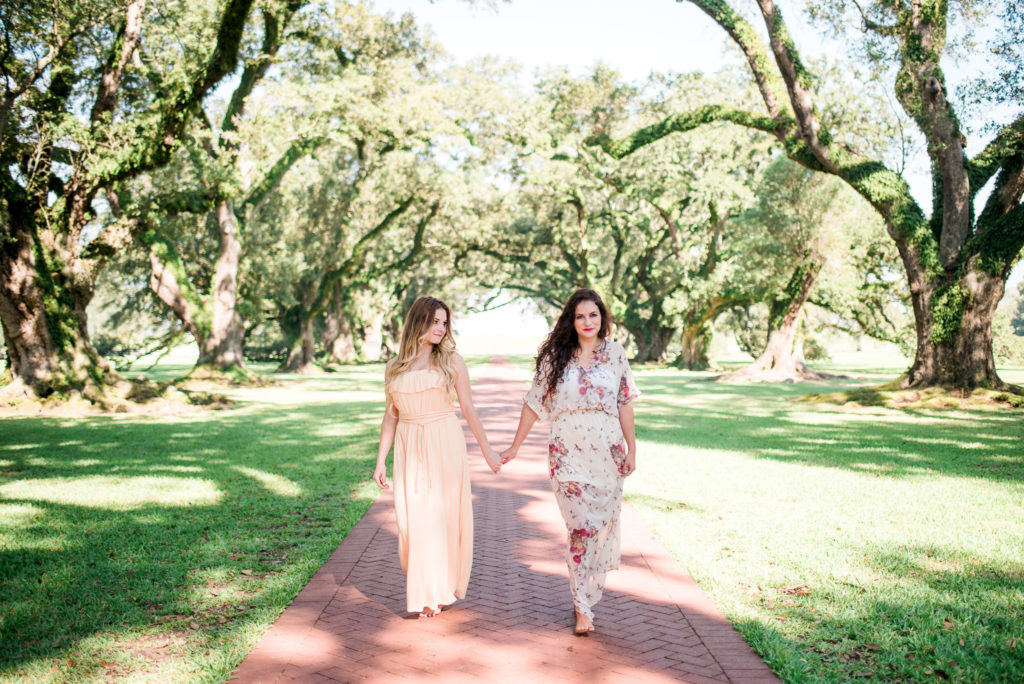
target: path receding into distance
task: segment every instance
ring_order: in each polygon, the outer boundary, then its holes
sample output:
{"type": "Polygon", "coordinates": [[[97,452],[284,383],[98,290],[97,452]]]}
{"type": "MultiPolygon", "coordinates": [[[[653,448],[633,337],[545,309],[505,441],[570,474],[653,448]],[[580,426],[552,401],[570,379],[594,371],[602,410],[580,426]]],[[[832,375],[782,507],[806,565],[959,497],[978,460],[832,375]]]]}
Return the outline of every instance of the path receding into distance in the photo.
{"type": "MultiPolygon", "coordinates": [[[[690,682],[766,683],[779,681],[687,573],[652,534],[629,504],[623,504],[621,569],[609,573],[604,598],[594,607],[597,632],[583,638],[573,635],[574,618],[564,557],[565,529],[547,480],[546,424],[538,424],[517,457],[496,476],[487,467],[468,429],[475,529],[474,562],[467,597],[430,619],[416,619],[405,611],[405,578],[399,566],[391,490],[384,492],[236,670],[230,681],[243,683],[300,682],[383,682],[431,680],[442,682],[690,682]]],[[[522,372],[497,359],[475,377],[474,399],[490,440],[499,450],[512,441],[526,387],[522,372]]]]}

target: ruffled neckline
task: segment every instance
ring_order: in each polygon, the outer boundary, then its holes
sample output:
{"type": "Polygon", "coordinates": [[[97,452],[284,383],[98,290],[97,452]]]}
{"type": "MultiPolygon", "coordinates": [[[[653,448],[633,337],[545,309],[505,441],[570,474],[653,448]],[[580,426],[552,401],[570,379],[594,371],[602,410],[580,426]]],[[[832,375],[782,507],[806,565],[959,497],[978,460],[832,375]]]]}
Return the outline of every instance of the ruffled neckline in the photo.
{"type": "Polygon", "coordinates": [[[414,393],[440,387],[440,372],[433,368],[427,368],[405,371],[392,380],[392,387],[406,393],[414,393]]]}

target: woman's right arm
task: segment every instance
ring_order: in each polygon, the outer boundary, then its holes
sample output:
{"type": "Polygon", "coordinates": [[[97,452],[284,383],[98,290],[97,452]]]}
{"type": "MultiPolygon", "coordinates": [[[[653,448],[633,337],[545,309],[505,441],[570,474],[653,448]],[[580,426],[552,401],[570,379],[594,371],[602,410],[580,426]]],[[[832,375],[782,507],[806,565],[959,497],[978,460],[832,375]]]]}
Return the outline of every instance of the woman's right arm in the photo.
{"type": "Polygon", "coordinates": [[[396,433],[398,418],[396,414],[392,414],[393,408],[390,408],[385,411],[381,426],[379,449],[373,479],[378,486],[383,489],[387,489],[388,485],[386,479],[386,458],[393,444],[396,433]]]}
{"type": "Polygon", "coordinates": [[[538,419],[538,415],[528,404],[524,403],[522,408],[518,426],[512,445],[501,453],[502,463],[507,463],[516,457],[518,450],[528,435],[533,426],[538,419]]]}

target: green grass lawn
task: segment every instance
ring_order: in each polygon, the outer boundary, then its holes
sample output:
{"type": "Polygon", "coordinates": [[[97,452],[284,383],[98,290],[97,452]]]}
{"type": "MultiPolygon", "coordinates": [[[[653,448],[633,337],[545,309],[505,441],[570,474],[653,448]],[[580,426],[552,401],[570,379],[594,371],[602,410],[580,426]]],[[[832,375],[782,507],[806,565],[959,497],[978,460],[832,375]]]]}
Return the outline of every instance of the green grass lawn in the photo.
{"type": "MultiPolygon", "coordinates": [[[[643,397],[637,406],[641,470],[627,482],[627,496],[665,543],[786,682],[868,680],[1017,682],[1024,671],[1024,419],[1022,411],[938,411],[861,408],[792,401],[806,393],[834,391],[892,379],[900,369],[873,370],[855,363],[844,366],[859,378],[810,385],[730,385],[708,382],[709,374],[638,368],[643,397]]],[[[377,492],[370,482],[382,403],[382,365],[345,367],[335,374],[280,379],[278,386],[230,390],[234,407],[172,417],[0,418],[0,681],[67,682],[116,680],[222,682],[366,510],[377,492]]],[[[185,368],[160,365],[147,376],[168,379],[185,368]]],[[[468,357],[471,373],[478,373],[486,357],[468,357]]],[[[1009,371],[1003,378],[1024,383],[1024,372],[1009,371]]],[[[516,356],[513,363],[527,369],[531,359],[516,356]]]]}
{"type": "Polygon", "coordinates": [[[376,488],[370,483],[380,419],[382,366],[349,367],[342,373],[285,381],[281,386],[230,392],[240,403],[230,409],[168,417],[0,418],[0,681],[67,682],[120,680],[222,682],[376,498],[376,488]]]}
{"type": "MultiPolygon", "coordinates": [[[[661,539],[786,682],[905,681],[1021,682],[1024,678],[1024,414],[1020,411],[944,411],[869,409],[793,402],[805,393],[838,391],[881,378],[800,385],[748,385],[711,383],[704,374],[640,369],[637,380],[645,395],[638,404],[639,470],[627,483],[627,497],[661,539]]],[[[1004,379],[1021,383],[1023,373],[1003,372],[1004,379]]]]}

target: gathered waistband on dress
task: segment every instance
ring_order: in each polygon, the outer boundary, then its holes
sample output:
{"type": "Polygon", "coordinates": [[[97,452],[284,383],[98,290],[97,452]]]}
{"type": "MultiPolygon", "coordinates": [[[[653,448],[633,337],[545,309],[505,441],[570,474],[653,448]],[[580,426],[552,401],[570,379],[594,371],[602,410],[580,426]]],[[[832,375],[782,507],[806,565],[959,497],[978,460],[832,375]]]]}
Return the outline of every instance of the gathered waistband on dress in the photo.
{"type": "Polygon", "coordinates": [[[448,410],[424,413],[409,417],[399,416],[399,424],[404,423],[422,426],[437,422],[455,414],[454,408],[448,410]]]}
{"type": "Polygon", "coordinates": [[[559,413],[559,414],[555,419],[571,415],[585,413],[602,413],[614,417],[611,413],[600,407],[589,407],[585,408],[575,408],[567,409],[559,413]]]}
{"type": "Polygon", "coordinates": [[[454,408],[446,410],[422,413],[408,418],[400,416],[398,421],[400,425],[404,423],[410,426],[410,441],[415,440],[419,442],[414,450],[417,472],[414,478],[414,491],[418,493],[421,476],[425,474],[428,490],[432,485],[427,450],[423,443],[424,435],[421,427],[442,421],[455,414],[454,408]]]}

